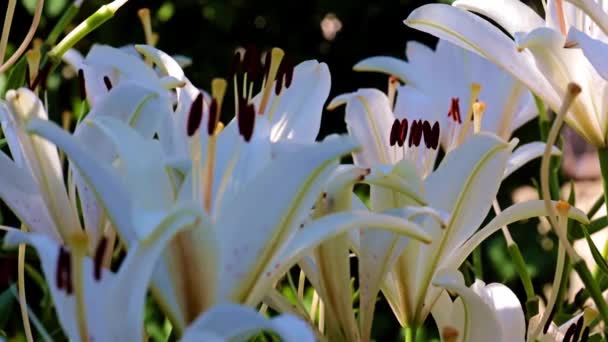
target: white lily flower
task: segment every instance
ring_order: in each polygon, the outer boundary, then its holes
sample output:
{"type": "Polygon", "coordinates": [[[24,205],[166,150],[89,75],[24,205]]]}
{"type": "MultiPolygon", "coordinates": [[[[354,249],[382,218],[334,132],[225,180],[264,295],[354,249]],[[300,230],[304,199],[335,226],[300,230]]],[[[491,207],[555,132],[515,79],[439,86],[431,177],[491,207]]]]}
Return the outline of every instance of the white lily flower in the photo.
{"type": "MultiPolygon", "coordinates": [[[[464,125],[453,123],[450,114],[462,111],[460,122],[467,119],[467,114],[472,117],[472,103],[478,100],[486,104],[486,108],[481,125],[481,130],[492,132],[505,139],[509,139],[513,131],[533,118],[537,113],[532,96],[521,83],[486,59],[450,43],[441,39],[434,51],[425,45],[414,41],[408,41],[406,48],[407,62],[393,57],[378,56],[365,59],[355,65],[354,71],[379,71],[399,78],[406,85],[398,87],[394,112],[410,117],[414,114],[423,115],[425,119],[439,122],[441,127],[449,128],[450,132],[442,137],[443,147],[454,144],[452,140],[460,138],[460,131],[464,125]]],[[[473,134],[473,127],[468,124],[469,134],[473,134]]]]}
{"type": "MultiPolygon", "coordinates": [[[[85,340],[94,341],[118,340],[141,341],[143,336],[144,302],[155,265],[165,247],[178,231],[193,225],[198,209],[185,207],[170,214],[161,225],[141,240],[132,244],[117,274],[101,268],[99,256],[72,261],[70,251],[45,235],[34,233],[26,233],[10,228],[4,240],[6,246],[13,246],[20,243],[29,243],[37,249],[60,323],[69,340],[81,340],[81,331],[87,331],[85,340]],[[84,299],[84,310],[80,311],[73,289],[81,283],[84,299]],[[82,263],[82,276],[80,280],[75,277],[73,262],[82,263]]],[[[292,315],[286,314],[267,320],[252,308],[227,303],[215,306],[197,318],[186,330],[181,340],[186,341],[242,341],[263,330],[273,331],[286,341],[314,341],[315,337],[307,323],[292,315]]]]}
{"type": "MultiPolygon", "coordinates": [[[[283,143],[285,148],[298,153],[297,160],[287,153],[271,157],[269,134],[252,135],[253,121],[248,123],[246,115],[256,115],[248,104],[239,115],[239,130],[245,139],[236,134],[236,127],[208,133],[188,132],[196,138],[189,141],[192,146],[191,170],[176,172],[168,162],[160,142],[147,139],[120,120],[102,116],[84,119],[82,125],[93,127],[110,141],[116,153],[113,157],[114,170],[90,155],[77,139],[60,130],[53,124],[39,120],[31,120],[28,129],[52,142],[65,152],[72,164],[92,189],[125,242],[129,244],[146,234],[161,221],[164,213],[176,202],[195,200],[207,212],[209,224],[181,233],[172,241],[156,269],[152,288],[160,303],[175,323],[177,329],[182,330],[200,314],[215,304],[228,301],[256,305],[280,277],[306,253],[324,240],[361,226],[378,227],[428,240],[428,236],[407,221],[388,215],[352,212],[329,215],[300,227],[321,190],[338,157],[353,150],[355,146],[346,137],[334,137],[317,144],[283,143]],[[212,153],[194,153],[202,141],[215,147],[212,153]],[[120,215],[126,208],[131,217],[120,215]],[[111,185],[120,185],[122,192],[111,185]],[[129,202],[129,196],[138,200],[129,202]]],[[[200,121],[203,114],[202,95],[192,103],[188,121],[200,121]]],[[[265,129],[262,120],[259,129],[265,129]]]]}
{"type": "MultiPolygon", "coordinates": [[[[582,87],[582,93],[577,98],[566,117],[566,122],[590,143],[597,147],[607,147],[608,119],[606,97],[608,85],[580,49],[568,49],[567,31],[572,27],[602,41],[606,41],[605,34],[593,20],[595,16],[605,16],[605,13],[593,13],[592,17],[569,3],[565,4],[560,0],[548,0],[547,5],[547,15],[544,20],[529,7],[517,0],[488,1],[484,0],[457,0],[453,6],[437,4],[423,6],[411,13],[405,22],[408,26],[427,32],[481,55],[499,66],[524,84],[553,110],[557,112],[566,93],[568,82],[574,82],[582,87]],[[493,20],[515,39],[513,40],[487,21],[465,10],[477,12],[493,20]]],[[[593,1],[573,1],[571,2],[589,4],[593,1]]],[[[600,8],[597,4],[592,8],[600,8]]]]}
{"type": "MultiPolygon", "coordinates": [[[[456,262],[452,268],[457,268],[472,251],[471,245],[477,246],[483,239],[504,225],[522,219],[546,214],[541,201],[524,203],[507,209],[479,232],[475,234],[489,210],[503,178],[528,159],[517,157],[510,160],[516,141],[509,144],[494,135],[482,132],[474,135],[445,156],[438,168],[434,169],[439,128],[435,133],[428,123],[413,128],[408,132],[402,123],[412,118],[395,118],[386,95],[376,90],[364,89],[355,93],[338,97],[333,103],[346,102],[346,122],[349,131],[364,147],[352,156],[357,166],[371,167],[372,173],[367,179],[371,181],[374,175],[394,184],[402,184],[399,192],[372,185],[370,191],[371,209],[376,212],[389,209],[402,210],[398,215],[413,220],[432,236],[432,244],[425,246],[417,241],[382,232],[361,232],[358,249],[361,290],[361,319],[363,340],[369,338],[376,294],[381,287],[399,321],[404,326],[417,326],[423,322],[441,290],[431,286],[431,280],[438,270],[456,262]],[[411,209],[425,205],[435,210],[436,214],[421,213],[411,209]]],[[[572,208],[571,214],[584,221],[587,217],[580,211],[572,208]]]]}
{"type": "Polygon", "coordinates": [[[142,341],[144,303],[148,285],[156,264],[165,247],[177,232],[197,224],[202,218],[200,209],[184,205],[167,214],[157,226],[137,242],[133,242],[129,251],[118,272],[113,273],[101,266],[104,248],[101,242],[94,259],[84,256],[82,249],[86,247],[86,235],[74,236],[67,248],[47,236],[37,233],[25,233],[18,230],[9,228],[4,240],[6,246],[14,246],[20,243],[26,243],[36,247],[53,300],[59,321],[70,341],[102,341],[119,340],[142,341]]]}
{"type": "Polygon", "coordinates": [[[517,297],[508,287],[499,283],[493,283],[486,285],[482,280],[476,280],[470,287],[466,287],[461,273],[454,271],[441,271],[433,280],[434,285],[445,289],[459,296],[454,302],[446,292],[442,293],[432,310],[432,314],[439,330],[442,341],[456,342],[461,341],[479,342],[486,341],[509,342],[524,341],[526,328],[523,310],[517,297]]]}

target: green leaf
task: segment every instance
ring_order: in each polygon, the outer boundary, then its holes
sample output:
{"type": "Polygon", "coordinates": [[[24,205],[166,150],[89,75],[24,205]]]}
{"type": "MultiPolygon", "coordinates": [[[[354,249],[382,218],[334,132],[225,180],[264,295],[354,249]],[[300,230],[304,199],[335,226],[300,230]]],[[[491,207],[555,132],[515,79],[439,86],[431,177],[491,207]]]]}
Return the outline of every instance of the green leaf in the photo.
{"type": "Polygon", "coordinates": [[[607,274],[608,274],[608,265],[602,255],[600,251],[598,250],[590,236],[585,226],[581,225],[581,229],[582,229],[590,249],[593,257],[599,269],[603,272],[607,274]]]}
{"type": "Polygon", "coordinates": [[[15,287],[14,283],[8,288],[0,294],[0,330],[4,329],[10,317],[13,315],[15,302],[14,297],[11,292],[11,288],[15,287]]]}
{"type": "MultiPolygon", "coordinates": [[[[593,234],[607,226],[608,226],[608,216],[603,216],[591,221],[586,227],[588,233],[593,234]]],[[[574,227],[570,233],[571,238],[576,239],[581,239],[585,236],[583,232],[580,224],[579,224],[574,226],[574,227]]]]}
{"type": "Polygon", "coordinates": [[[4,98],[7,90],[16,89],[22,86],[25,82],[25,75],[27,64],[26,59],[22,57],[12,68],[7,81],[5,91],[2,95],[2,98],[4,98]]]}

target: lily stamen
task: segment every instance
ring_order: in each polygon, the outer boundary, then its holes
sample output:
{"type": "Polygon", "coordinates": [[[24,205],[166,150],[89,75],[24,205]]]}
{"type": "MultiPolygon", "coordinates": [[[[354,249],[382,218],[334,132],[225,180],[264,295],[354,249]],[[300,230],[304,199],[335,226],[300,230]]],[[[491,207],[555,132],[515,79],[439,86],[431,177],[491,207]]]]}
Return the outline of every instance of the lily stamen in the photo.
{"type": "Polygon", "coordinates": [[[76,304],[76,309],[78,321],[78,328],[81,341],[88,341],[88,331],[86,315],[86,310],[84,294],[84,286],[83,261],[87,253],[89,242],[87,234],[83,231],[80,231],[73,234],[69,237],[68,242],[71,248],[71,267],[73,271],[72,274],[71,281],[74,285],[76,304]]]}
{"type": "Polygon", "coordinates": [[[450,105],[447,116],[453,120],[449,120],[448,129],[448,137],[447,141],[448,151],[452,149],[456,146],[457,133],[461,124],[462,124],[462,120],[460,111],[459,98],[451,98],[450,105]]]}
{"type": "Polygon", "coordinates": [[[472,83],[470,89],[469,104],[469,108],[467,109],[467,113],[465,118],[457,141],[458,145],[462,144],[465,138],[469,131],[471,123],[473,120],[473,104],[478,97],[481,91],[481,85],[477,83],[472,83]]]}
{"type": "Polygon", "coordinates": [[[395,76],[390,75],[388,79],[388,87],[387,96],[389,103],[390,108],[394,111],[394,107],[395,101],[397,88],[399,85],[399,79],[395,76]]]}
{"type": "Polygon", "coordinates": [[[112,84],[110,78],[108,76],[104,76],[103,79],[105,85],[108,91],[110,91],[112,88],[112,84]]]}
{"type": "Polygon", "coordinates": [[[265,87],[263,91],[263,94],[259,109],[258,110],[258,114],[264,114],[270,95],[272,88],[272,83],[276,78],[280,64],[285,54],[283,50],[279,48],[274,48],[271,50],[270,65],[268,68],[268,73],[266,78],[265,87]]]}
{"type": "MultiPolygon", "coordinates": [[[[137,13],[140,19],[145,36],[146,45],[155,46],[158,40],[158,36],[152,29],[151,19],[150,14],[150,10],[147,8],[140,8],[137,13]]],[[[151,61],[145,61],[150,64],[151,64],[151,61]]]]}
{"type": "Polygon", "coordinates": [[[103,259],[108,243],[108,241],[106,237],[104,237],[106,236],[102,237],[97,246],[95,251],[94,260],[94,276],[95,280],[99,281],[101,279],[101,275],[103,264],[103,259]]]}
{"type": "Polygon", "coordinates": [[[459,335],[459,331],[453,327],[447,326],[443,328],[442,335],[442,339],[447,342],[453,342],[458,340],[459,335]]]}
{"type": "Polygon", "coordinates": [[[473,112],[474,128],[474,133],[476,134],[480,132],[481,130],[482,118],[485,111],[486,107],[485,103],[478,100],[473,104],[473,109],[472,107],[473,112]]]}
{"type": "Polygon", "coordinates": [[[207,212],[211,212],[213,180],[214,167],[216,147],[217,139],[216,139],[219,120],[221,109],[227,86],[226,80],[222,79],[214,79],[212,82],[212,96],[213,98],[209,110],[209,114],[207,130],[209,136],[207,156],[205,163],[204,194],[204,206],[207,212]]]}

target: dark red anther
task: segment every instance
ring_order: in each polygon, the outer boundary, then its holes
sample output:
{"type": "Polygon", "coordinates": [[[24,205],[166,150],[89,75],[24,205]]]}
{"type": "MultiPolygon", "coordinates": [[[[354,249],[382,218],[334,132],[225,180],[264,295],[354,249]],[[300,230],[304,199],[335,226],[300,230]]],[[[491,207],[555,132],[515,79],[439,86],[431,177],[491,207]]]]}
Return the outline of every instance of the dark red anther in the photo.
{"type": "Polygon", "coordinates": [[[104,237],[102,237],[97,246],[95,251],[94,260],[94,276],[95,280],[99,281],[101,279],[101,275],[103,264],[103,259],[107,246],[107,239],[104,235],[104,237]]]}
{"type": "Polygon", "coordinates": [[[281,93],[284,81],[284,74],[285,76],[284,65],[286,65],[282,62],[279,67],[276,78],[275,83],[275,93],[277,96],[281,93]]]}
{"type": "Polygon", "coordinates": [[[234,55],[232,61],[229,71],[228,79],[231,79],[241,71],[242,61],[241,54],[238,50],[234,55]]]}
{"type": "Polygon", "coordinates": [[[212,99],[209,109],[209,115],[207,128],[208,132],[209,137],[210,136],[214,134],[219,114],[218,111],[218,107],[216,99],[212,99]]]}
{"type": "Polygon", "coordinates": [[[66,255],[63,246],[59,246],[59,252],[57,260],[56,275],[56,285],[58,289],[62,289],[66,287],[65,276],[64,271],[65,273],[66,262],[69,262],[69,257],[66,261],[66,255]]]}
{"type": "Polygon", "coordinates": [[[435,122],[432,127],[431,132],[431,148],[436,150],[438,148],[440,136],[440,126],[438,122],[435,122]]]}
{"type": "Polygon", "coordinates": [[[543,334],[545,334],[546,335],[553,319],[555,312],[556,311],[551,311],[551,312],[543,328],[543,334]]]}
{"type": "Polygon", "coordinates": [[[103,79],[105,85],[108,91],[110,91],[112,88],[112,84],[109,77],[108,76],[104,76],[103,79]]]}
{"type": "Polygon", "coordinates": [[[58,289],[65,289],[67,294],[72,294],[73,290],[71,268],[71,257],[69,252],[62,246],[60,246],[58,259],[56,279],[58,289]]]}
{"type": "Polygon", "coordinates": [[[427,148],[431,148],[432,136],[432,130],[431,126],[429,122],[425,120],[423,123],[422,127],[423,129],[423,136],[425,144],[427,148]]]}
{"type": "Polygon", "coordinates": [[[247,103],[247,100],[243,98],[239,98],[239,110],[237,114],[237,120],[238,124],[239,132],[246,142],[249,142],[253,134],[254,125],[255,121],[255,106],[251,103],[247,103]]]}
{"type": "Polygon", "coordinates": [[[422,138],[423,132],[423,125],[421,120],[413,120],[412,123],[410,131],[408,146],[410,147],[413,145],[417,147],[419,146],[422,138]]]}
{"type": "Polygon", "coordinates": [[[590,333],[590,329],[588,325],[587,327],[585,327],[581,335],[580,342],[588,342],[590,333]]]}
{"type": "Polygon", "coordinates": [[[199,91],[199,93],[193,102],[191,106],[187,121],[187,134],[190,138],[194,135],[200,126],[202,120],[203,112],[203,95],[199,91]]]}
{"type": "Polygon", "coordinates": [[[253,103],[249,103],[244,107],[243,118],[244,122],[243,123],[241,134],[246,142],[250,141],[253,134],[256,113],[255,108],[253,103]]]}
{"type": "Polygon", "coordinates": [[[80,98],[83,102],[86,98],[86,89],[85,82],[84,73],[83,69],[79,69],[78,72],[78,80],[80,96],[80,98]]]}
{"type": "Polygon", "coordinates": [[[572,341],[572,338],[574,334],[574,332],[576,328],[576,324],[571,324],[567,330],[564,336],[563,340],[564,342],[568,342],[572,341]]]}
{"type": "Polygon", "coordinates": [[[398,146],[401,147],[404,145],[405,140],[407,136],[408,130],[408,122],[406,118],[403,118],[400,125],[400,129],[399,136],[397,142],[398,146]]]}
{"type": "Polygon", "coordinates": [[[459,98],[453,98],[451,99],[450,108],[448,113],[448,117],[450,117],[456,122],[460,124],[462,121],[460,111],[459,102],[459,98]]]}
{"type": "Polygon", "coordinates": [[[27,64],[26,63],[25,77],[26,87],[27,85],[28,89],[33,90],[33,88],[31,86],[32,83],[31,82],[29,69],[29,65],[27,64]]]}
{"type": "Polygon", "coordinates": [[[392,125],[390,134],[389,138],[389,142],[390,146],[394,146],[396,144],[399,137],[400,129],[400,124],[398,119],[395,119],[392,125]]]}
{"type": "Polygon", "coordinates": [[[293,78],[294,69],[294,65],[292,61],[289,57],[285,57],[282,63],[285,63],[284,74],[285,84],[285,88],[289,88],[291,86],[293,78]]]}
{"type": "Polygon", "coordinates": [[[572,341],[578,341],[582,331],[583,327],[584,319],[584,315],[581,315],[581,316],[577,321],[573,336],[572,341]]]}
{"type": "MultiPolygon", "coordinates": [[[[51,67],[51,63],[47,63],[43,68],[39,70],[37,76],[29,86],[31,90],[33,90],[39,85],[40,85],[42,90],[44,90],[46,86],[47,79],[50,72],[51,67]]],[[[25,74],[29,77],[28,73],[25,74]]]]}
{"type": "Polygon", "coordinates": [[[257,48],[253,45],[249,45],[247,49],[244,56],[243,63],[245,70],[248,75],[248,79],[252,81],[255,80],[259,73],[260,67],[260,57],[257,48]]]}

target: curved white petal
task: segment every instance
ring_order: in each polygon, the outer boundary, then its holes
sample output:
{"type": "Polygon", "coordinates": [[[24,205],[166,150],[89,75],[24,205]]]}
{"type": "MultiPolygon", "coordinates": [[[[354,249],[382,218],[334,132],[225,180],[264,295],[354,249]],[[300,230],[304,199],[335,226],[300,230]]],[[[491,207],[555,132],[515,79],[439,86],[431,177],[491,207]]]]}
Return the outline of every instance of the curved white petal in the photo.
{"type": "Polygon", "coordinates": [[[494,0],[490,1],[482,0],[457,0],[452,5],[474,12],[478,13],[495,21],[498,25],[506,30],[512,36],[517,32],[527,32],[539,27],[545,26],[545,21],[526,4],[518,0],[494,0]]]}
{"type": "Polygon", "coordinates": [[[402,82],[409,83],[411,78],[408,75],[412,72],[414,72],[411,65],[400,59],[387,56],[376,56],[367,58],[357,63],[352,69],[356,71],[364,71],[381,72],[398,77],[402,82]]]}
{"type": "Polygon", "coordinates": [[[393,114],[386,95],[378,90],[374,89],[361,89],[350,95],[346,107],[345,119],[349,133],[361,144],[361,149],[352,155],[356,165],[366,167],[379,164],[391,164],[394,158],[390,153],[389,136],[392,125],[395,118],[393,114]]]}
{"type": "Polygon", "coordinates": [[[299,150],[297,159],[287,156],[278,157],[264,168],[231,197],[224,200],[231,204],[232,210],[223,210],[217,220],[218,231],[217,235],[222,265],[220,272],[220,289],[224,297],[242,301],[264,268],[282,245],[288,242],[295,232],[297,226],[308,213],[325,183],[327,174],[331,171],[330,167],[340,156],[353,150],[355,146],[347,136],[333,139],[328,139],[319,144],[305,145],[299,150]],[[243,225],[243,217],[247,220],[247,224],[243,225]]]}
{"type": "Polygon", "coordinates": [[[607,80],[608,80],[608,62],[605,57],[608,55],[608,44],[600,40],[592,38],[578,29],[571,27],[568,33],[566,40],[567,45],[575,44],[582,49],[584,54],[600,76],[607,80]]]}
{"type": "MultiPolygon", "coordinates": [[[[314,60],[308,60],[297,65],[293,72],[293,82],[289,88],[283,90],[276,106],[270,106],[263,116],[270,116],[271,127],[271,141],[275,142],[281,140],[288,139],[300,142],[314,142],[319,132],[323,107],[329,94],[331,83],[331,76],[327,64],[318,62],[314,60]]],[[[273,103],[272,95],[268,103],[273,103]]]]}
{"type": "MultiPolygon", "coordinates": [[[[142,339],[142,326],[144,307],[148,284],[157,260],[171,238],[179,231],[187,228],[202,217],[197,217],[200,210],[185,204],[172,210],[150,234],[132,245],[118,272],[114,274],[103,268],[100,279],[95,278],[93,261],[87,257],[82,260],[83,272],[83,285],[87,330],[90,339],[101,341],[118,340],[124,339],[138,341],[142,339]]],[[[80,340],[75,296],[59,288],[55,281],[58,270],[59,244],[43,235],[32,233],[25,233],[18,230],[10,230],[5,238],[5,245],[13,246],[19,243],[29,243],[37,249],[44,273],[51,292],[59,320],[69,340],[80,340]]]]}
{"type": "MultiPolygon", "coordinates": [[[[457,268],[476,247],[484,240],[502,227],[517,221],[524,220],[533,217],[547,216],[543,200],[533,200],[512,205],[505,210],[477,232],[460,247],[445,263],[445,268],[457,268]]],[[[584,224],[588,224],[589,220],[584,212],[577,208],[571,207],[568,213],[569,218],[580,222],[584,224]]]]}
{"type": "Polygon", "coordinates": [[[463,282],[460,273],[445,272],[436,276],[432,283],[436,286],[440,286],[457,294],[464,305],[464,326],[453,327],[459,331],[458,340],[470,342],[498,341],[505,342],[510,341],[503,335],[499,319],[493,309],[477,294],[472,290],[466,287],[463,282]]]}
{"type": "Polygon", "coordinates": [[[71,162],[88,183],[109,216],[110,220],[127,243],[136,239],[136,234],[132,224],[132,202],[127,191],[128,186],[124,182],[107,164],[99,163],[84,147],[79,144],[77,140],[55,124],[45,120],[35,119],[31,119],[27,127],[28,131],[46,139],[52,142],[66,153],[71,162]]]}
{"type": "Polygon", "coordinates": [[[272,319],[266,319],[255,310],[251,308],[234,304],[225,303],[215,306],[195,320],[188,328],[182,337],[182,341],[186,342],[207,341],[208,336],[213,336],[221,341],[245,341],[256,334],[264,330],[271,331],[277,333],[282,340],[291,342],[308,341],[313,342],[316,338],[309,325],[299,318],[290,314],[284,314],[272,319]]]}
{"type": "MultiPolygon", "coordinates": [[[[544,153],[545,143],[541,142],[533,142],[517,147],[513,152],[507,163],[503,178],[506,178],[521,167],[526,164],[530,161],[536,158],[541,157],[544,153]]],[[[551,155],[557,156],[561,155],[561,151],[556,147],[554,146],[551,151],[551,155]]]]}
{"type": "Polygon", "coordinates": [[[525,52],[518,52],[512,40],[491,24],[483,19],[460,8],[441,4],[429,4],[418,8],[411,13],[405,21],[406,25],[434,35],[478,54],[490,60],[521,81],[536,94],[545,100],[550,107],[557,111],[561,102],[559,96],[535,66],[535,62],[530,54],[525,52]]]}

